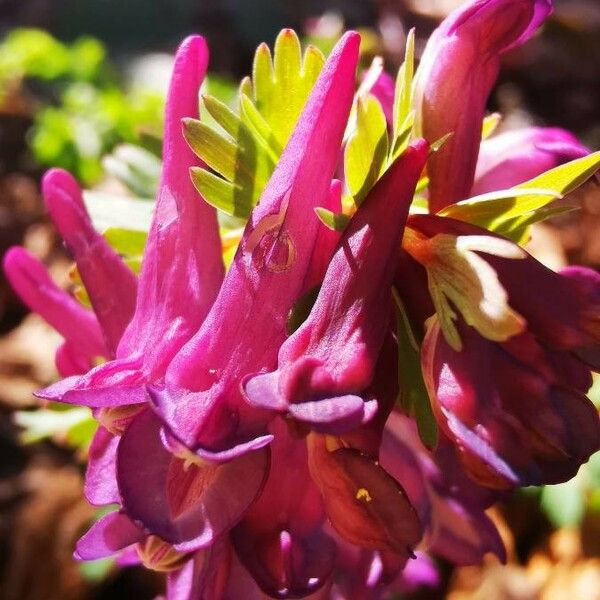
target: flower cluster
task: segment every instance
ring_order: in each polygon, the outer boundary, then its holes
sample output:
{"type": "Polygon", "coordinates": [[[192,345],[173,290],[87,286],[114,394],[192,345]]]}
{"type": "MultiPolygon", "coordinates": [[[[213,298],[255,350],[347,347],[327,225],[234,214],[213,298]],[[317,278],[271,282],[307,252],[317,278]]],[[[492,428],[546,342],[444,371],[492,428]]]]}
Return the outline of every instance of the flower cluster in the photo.
{"type": "Polygon", "coordinates": [[[139,563],[166,574],[168,600],[291,598],[380,599],[418,584],[434,584],[438,575],[425,550],[460,565],[476,564],[490,551],[503,560],[506,551],[485,509],[514,487],[566,481],[600,446],[599,414],[585,395],[600,364],[600,275],[584,267],[552,272],[522,249],[530,224],[553,213],[547,205],[595,172],[600,160],[563,130],[536,128],[481,139],[492,124],[483,112],[504,52],[530,39],[551,10],[551,0],[472,0],[449,16],[430,38],[413,80],[412,36],[396,84],[376,61],[355,91],[360,39],[356,32],[345,33],[326,60],[312,47],[302,57],[295,33],[285,29],[278,38],[273,59],[266,45],[258,49],[252,78],[243,81],[237,112],[208,96],[203,103],[222,131],[198,119],[198,95],[208,64],[208,50],[201,36],[188,37],[178,49],[167,102],[162,174],[139,277],[93,226],[74,178],[55,169],[44,176],[43,191],[49,213],[73,257],[92,311],[53,284],[43,266],[23,249],[14,247],[5,257],[5,272],[20,296],[66,338],[55,360],[63,380],[37,393],[43,399],[90,407],[99,425],[90,448],[85,493],[91,505],[117,507],[97,521],[78,543],[75,556],[87,560],[118,554],[123,564],[139,563]],[[233,240],[238,249],[226,269],[222,251],[233,240]],[[233,216],[220,229],[215,206],[233,216]]]}

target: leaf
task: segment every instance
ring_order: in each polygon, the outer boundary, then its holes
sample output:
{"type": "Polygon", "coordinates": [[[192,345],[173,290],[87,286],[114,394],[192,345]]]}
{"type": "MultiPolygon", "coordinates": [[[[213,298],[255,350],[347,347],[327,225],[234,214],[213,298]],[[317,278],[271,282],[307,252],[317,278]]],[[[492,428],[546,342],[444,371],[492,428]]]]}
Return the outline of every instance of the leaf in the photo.
{"type": "Polygon", "coordinates": [[[574,160],[559,166],[544,173],[535,178],[516,186],[518,189],[529,188],[544,188],[553,190],[558,194],[565,195],[575,190],[597,172],[600,167],[600,150],[582,158],[574,160]]]}
{"type": "Polygon", "coordinates": [[[400,127],[398,131],[398,134],[394,140],[392,150],[390,154],[390,163],[396,160],[407,148],[411,140],[411,136],[415,118],[415,111],[410,111],[407,116],[404,122],[400,127]]]}
{"type": "Polygon", "coordinates": [[[23,443],[28,444],[51,438],[57,441],[68,442],[75,447],[87,447],[96,428],[96,425],[89,408],[76,407],[63,410],[56,410],[52,408],[41,408],[31,411],[20,411],[15,414],[15,422],[24,429],[21,436],[23,443]],[[86,434],[82,436],[80,431],[69,437],[70,431],[83,427],[86,434]]]}
{"type": "Polygon", "coordinates": [[[571,206],[558,206],[556,207],[546,207],[525,215],[513,218],[505,222],[495,230],[497,233],[517,243],[523,244],[530,240],[530,225],[541,222],[549,218],[571,212],[579,208],[571,206]]]}
{"type": "Polygon", "coordinates": [[[203,98],[207,116],[213,121],[188,119],[184,120],[184,133],[191,147],[213,172],[202,168],[192,169],[192,181],[207,202],[229,215],[247,218],[259,199],[274,169],[321,70],[325,60],[321,52],[311,47],[307,48],[303,58],[298,37],[292,30],[282,30],[276,41],[273,60],[268,45],[262,44],[256,51],[253,66],[253,77],[243,79],[238,91],[239,115],[214,97],[207,96],[203,98]]]}
{"type": "Polygon", "coordinates": [[[149,151],[141,147],[130,144],[121,144],[111,154],[106,156],[102,160],[102,165],[107,172],[122,183],[137,196],[150,198],[155,196],[160,177],[161,165],[161,160],[149,151]]]}
{"type": "Polygon", "coordinates": [[[393,110],[393,141],[392,145],[395,149],[397,138],[403,133],[403,128],[408,118],[411,111],[412,101],[412,92],[414,73],[415,39],[415,31],[414,28],[409,31],[406,42],[405,59],[398,72],[396,81],[394,105],[393,110]]]}
{"type": "MultiPolygon", "coordinates": [[[[217,184],[206,186],[203,191],[196,185],[206,201],[233,215],[247,215],[258,200],[275,167],[276,159],[264,140],[252,132],[241,119],[226,106],[213,98],[205,98],[205,105],[213,117],[225,131],[225,136],[205,123],[194,119],[184,119],[184,134],[191,148],[206,164],[223,177],[224,181],[233,184],[233,205],[222,203],[222,187],[217,184]]],[[[199,176],[195,175],[201,170],[207,171],[200,167],[192,168],[192,179],[196,184],[199,176]]]]}
{"type": "Polygon", "coordinates": [[[327,209],[320,207],[316,207],[315,212],[324,225],[335,231],[344,231],[350,221],[351,217],[342,213],[335,213],[327,209]]]}
{"type": "Polygon", "coordinates": [[[100,192],[84,191],[84,202],[94,225],[98,231],[103,232],[110,228],[134,229],[138,231],[149,231],[154,203],[151,199],[137,199],[100,192]]]}
{"type": "Polygon", "coordinates": [[[374,96],[370,95],[365,98],[358,97],[357,102],[357,108],[356,127],[347,143],[344,156],[344,169],[347,187],[354,198],[356,206],[360,206],[361,202],[380,177],[386,164],[388,149],[388,142],[387,125],[384,112],[378,100],[374,96]]]}
{"type": "Polygon", "coordinates": [[[495,131],[500,123],[502,118],[502,114],[495,112],[485,117],[483,121],[482,128],[482,140],[489,138],[495,131]]]}
{"type": "Polygon", "coordinates": [[[255,55],[252,80],[254,101],[257,109],[271,128],[279,146],[283,148],[287,142],[325,61],[323,54],[313,46],[308,47],[302,59],[300,40],[292,29],[283,29],[275,41],[273,61],[268,47],[264,44],[259,47],[255,55]]]}
{"type": "Polygon", "coordinates": [[[192,182],[198,191],[207,202],[222,211],[229,215],[247,219],[248,218],[254,205],[253,198],[235,185],[202,168],[191,168],[191,174],[192,182]]]}
{"type": "MultiPolygon", "coordinates": [[[[523,230],[519,230],[519,221],[525,223],[528,218],[535,222],[535,215],[555,199],[562,197],[560,193],[552,189],[524,188],[514,188],[488,193],[462,201],[444,208],[438,214],[443,216],[461,220],[504,235],[508,235],[512,239],[518,241],[526,234],[523,230]],[[509,235],[512,231],[515,235],[509,235]]],[[[541,213],[540,220],[546,217],[547,211],[541,213]]]]}
{"type": "Polygon", "coordinates": [[[395,288],[392,289],[396,313],[398,351],[399,403],[403,411],[416,419],[420,438],[428,448],[433,448],[437,445],[438,432],[437,423],[433,414],[429,396],[423,379],[420,358],[420,348],[413,331],[407,314],[399,294],[395,288]]]}
{"type": "Polygon", "coordinates": [[[140,273],[143,254],[147,238],[147,233],[139,231],[121,228],[109,228],[104,233],[105,238],[114,250],[122,256],[129,267],[136,273],[140,273]]]}

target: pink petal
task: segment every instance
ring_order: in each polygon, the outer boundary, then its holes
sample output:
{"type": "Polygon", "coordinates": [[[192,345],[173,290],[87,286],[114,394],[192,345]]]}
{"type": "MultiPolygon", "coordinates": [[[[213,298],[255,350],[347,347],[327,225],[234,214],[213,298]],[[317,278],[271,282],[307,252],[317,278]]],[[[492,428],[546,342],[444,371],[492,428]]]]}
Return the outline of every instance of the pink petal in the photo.
{"type": "Polygon", "coordinates": [[[74,178],[68,173],[60,169],[50,169],[43,178],[42,187],[47,208],[53,221],[73,256],[97,317],[100,323],[110,349],[114,354],[123,333],[133,314],[137,285],[136,277],[119,256],[95,229],[85,208],[80,188],[74,178]]]}

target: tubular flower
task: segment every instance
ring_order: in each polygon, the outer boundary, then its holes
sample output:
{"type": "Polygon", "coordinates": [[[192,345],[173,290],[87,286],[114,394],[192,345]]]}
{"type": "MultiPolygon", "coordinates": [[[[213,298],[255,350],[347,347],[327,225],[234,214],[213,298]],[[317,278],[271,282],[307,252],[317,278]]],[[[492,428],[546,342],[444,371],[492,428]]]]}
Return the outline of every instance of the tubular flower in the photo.
{"type": "Polygon", "coordinates": [[[309,316],[297,331],[284,342],[279,353],[279,367],[277,371],[250,379],[244,387],[251,405],[283,413],[324,433],[336,433],[354,428],[371,417],[377,406],[365,402],[358,394],[371,383],[374,367],[387,330],[391,311],[391,287],[398,248],[413,192],[427,157],[428,148],[425,142],[417,140],[389,170],[376,185],[346,230],[330,263],[317,299],[309,316]]]}
{"type": "Polygon", "coordinates": [[[37,312],[66,339],[56,354],[56,366],[60,374],[65,377],[87,372],[99,358],[109,355],[98,320],[93,312],[86,309],[52,281],[44,265],[23,248],[14,247],[7,252],[3,261],[4,271],[13,288],[32,311],[37,312]]]}
{"type": "Polygon", "coordinates": [[[42,184],[48,210],[73,257],[93,310],[84,307],[53,283],[42,265],[22,249],[11,249],[3,263],[16,292],[66,338],[55,359],[63,379],[38,393],[41,398],[91,407],[99,426],[89,448],[84,494],[91,504],[116,508],[96,521],[78,542],[74,556],[85,561],[117,554],[121,565],[139,564],[166,575],[166,600],[263,600],[294,597],[315,600],[379,600],[440,581],[428,552],[460,565],[480,563],[488,552],[504,560],[502,541],[485,511],[511,487],[567,480],[600,444],[599,415],[585,395],[600,360],[600,275],[576,266],[554,274],[513,241],[526,239],[528,225],[553,211],[546,205],[590,177],[600,164],[600,153],[591,154],[562,130],[532,129],[480,141],[484,106],[504,52],[530,38],[551,8],[549,0],[474,0],[453,13],[432,36],[412,86],[414,37],[409,35],[406,62],[394,84],[377,58],[356,91],[360,38],[354,31],[344,34],[327,59],[313,47],[303,53],[295,33],[285,29],[277,39],[273,57],[264,43],[256,52],[252,78],[242,82],[234,109],[207,95],[202,102],[212,121],[198,119],[199,92],[209,57],[203,38],[191,36],[178,49],[166,107],[163,168],[139,279],[92,224],[75,181],[65,171],[51,170],[42,184]],[[451,131],[454,135],[434,153],[421,135],[432,143],[451,131]],[[510,188],[533,178],[536,189],[510,188]],[[214,206],[228,215],[219,224],[214,206]],[[428,195],[431,214],[423,214],[428,195]]]}
{"type": "MultiPolygon", "coordinates": [[[[184,41],[178,52],[166,110],[164,163],[154,216],[144,254],[134,310],[126,319],[127,327],[118,334],[115,359],[105,363],[78,379],[67,379],[38,393],[41,398],[86,405],[97,408],[114,408],[146,402],[145,383],[163,376],[167,365],[180,348],[193,334],[210,308],[222,279],[223,272],[215,210],[198,198],[188,175],[188,169],[197,163],[196,157],[187,146],[181,132],[181,118],[198,115],[197,96],[207,65],[207,49],[203,39],[197,35],[184,41]]],[[[118,304],[121,291],[128,292],[103,266],[107,261],[95,254],[91,243],[84,244],[82,230],[91,238],[90,224],[80,199],[80,193],[74,181],[64,172],[51,171],[45,178],[44,190],[49,208],[75,257],[85,284],[88,269],[95,285],[89,291],[93,306],[97,305],[93,291],[99,287],[106,300],[104,304],[109,322],[118,311],[110,309],[110,303],[118,304]],[[90,256],[95,256],[100,266],[95,267],[95,274],[89,266],[90,256]]],[[[104,250],[105,240],[95,237],[95,244],[104,250]]]]}
{"type": "Polygon", "coordinates": [[[250,218],[231,267],[226,276],[215,303],[199,330],[168,367],[163,387],[154,387],[151,391],[154,408],[163,420],[174,443],[181,443],[201,457],[223,461],[269,442],[270,436],[259,435],[265,424],[264,418],[244,402],[240,387],[243,378],[261,370],[273,369],[279,347],[285,339],[287,317],[298,297],[307,291],[307,284],[312,272],[310,261],[319,232],[319,223],[312,210],[328,200],[332,179],[353,96],[359,41],[357,34],[349,33],[341,39],[325,65],[294,131],[268,184],[250,218]]]}
{"type": "Polygon", "coordinates": [[[588,269],[573,268],[555,274],[510,242],[474,226],[443,217],[414,215],[407,226],[419,234],[404,240],[407,251],[424,267],[436,314],[428,324],[422,348],[423,374],[438,422],[460,451],[464,466],[472,477],[484,485],[500,488],[561,482],[569,479],[600,445],[600,424],[596,410],[585,394],[591,383],[590,368],[598,370],[600,334],[600,275],[588,269]],[[443,242],[445,255],[438,254],[433,248],[443,242]]]}
{"type": "Polygon", "coordinates": [[[473,186],[470,192],[472,196],[509,188],[525,182],[551,169],[569,161],[585,156],[591,152],[570,133],[558,128],[530,127],[525,129],[510,131],[484,140],[480,147],[473,186]]]}
{"type": "Polygon", "coordinates": [[[523,43],[531,37],[551,10],[551,0],[472,0],[452,13],[434,32],[427,43],[415,80],[416,131],[431,143],[447,135],[452,134],[441,149],[429,160],[428,171],[430,180],[429,199],[432,212],[436,212],[448,205],[468,197],[472,185],[476,167],[486,102],[499,71],[501,54],[523,43]]]}

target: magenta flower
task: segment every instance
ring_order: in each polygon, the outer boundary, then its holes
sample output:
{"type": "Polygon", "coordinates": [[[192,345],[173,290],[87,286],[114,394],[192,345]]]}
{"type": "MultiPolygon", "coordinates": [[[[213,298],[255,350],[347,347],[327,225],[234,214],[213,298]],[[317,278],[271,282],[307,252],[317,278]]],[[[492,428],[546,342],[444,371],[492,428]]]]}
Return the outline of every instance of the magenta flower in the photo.
{"type": "Polygon", "coordinates": [[[546,171],[572,160],[586,156],[590,151],[578,141],[576,137],[564,130],[557,128],[548,128],[532,127],[508,132],[489,138],[481,143],[471,195],[473,196],[499,190],[510,188],[534,178],[546,171]]]}
{"type": "Polygon", "coordinates": [[[95,313],[101,325],[112,358],[115,354],[121,338],[134,312],[137,286],[137,278],[101,235],[95,230],[84,204],[81,191],[75,179],[68,172],[58,169],[51,169],[44,177],[42,184],[43,192],[49,214],[73,257],[95,313]]]}
{"type": "Polygon", "coordinates": [[[101,365],[78,379],[66,379],[40,392],[39,397],[101,408],[116,408],[146,402],[145,383],[160,378],[174,355],[196,330],[212,304],[222,279],[223,269],[215,210],[199,199],[189,178],[188,169],[199,162],[184,140],[181,129],[181,118],[198,116],[198,91],[207,67],[207,49],[203,39],[196,35],[184,41],[177,55],[166,111],[163,171],[152,224],[145,250],[133,314],[122,314],[121,293],[125,294],[124,307],[130,302],[131,286],[126,285],[134,274],[123,275],[125,266],[99,235],[94,232],[80,200],[80,193],[74,181],[64,172],[50,171],[44,181],[44,190],[49,210],[75,257],[84,282],[101,322],[115,350],[115,359],[101,365]]]}
{"type": "Polygon", "coordinates": [[[498,75],[501,55],[530,38],[551,10],[551,0],[472,0],[453,12],[434,32],[427,43],[415,80],[415,106],[417,113],[416,130],[431,143],[452,132],[452,136],[429,161],[428,170],[430,180],[429,197],[431,212],[437,212],[448,205],[468,197],[473,183],[487,98],[498,75]]]}
{"type": "Polygon", "coordinates": [[[6,275],[13,288],[31,310],[37,312],[66,339],[56,353],[56,364],[58,372],[64,377],[86,373],[99,358],[106,357],[109,353],[105,343],[99,323],[94,313],[86,309],[52,281],[44,265],[22,248],[14,247],[9,250],[4,257],[3,264],[6,275]]]}
{"type": "MultiPolygon", "coordinates": [[[[532,129],[480,141],[484,107],[503,53],[530,38],[551,8],[550,0],[475,0],[460,8],[436,30],[423,55],[415,86],[416,132],[433,141],[453,132],[438,153],[413,132],[387,132],[372,97],[352,120],[360,39],[354,31],[343,35],[326,61],[314,47],[303,51],[290,29],[277,38],[273,59],[265,45],[256,54],[252,80],[242,82],[237,110],[208,97],[203,105],[223,131],[198,119],[199,88],[207,69],[208,51],[201,36],[188,37],[178,50],[166,106],[163,170],[139,280],[93,227],[73,177],[53,169],[42,184],[49,211],[76,263],[94,311],[84,308],[52,282],[42,265],[21,249],[12,249],[4,260],[7,275],[26,302],[64,335],[56,366],[66,378],[39,393],[39,397],[90,406],[100,425],[90,446],[84,493],[93,506],[114,506],[78,541],[75,556],[85,560],[117,555],[120,565],[138,564],[166,574],[166,600],[260,600],[294,598],[317,600],[377,600],[440,582],[438,572],[426,551],[460,565],[481,563],[487,552],[505,560],[503,544],[485,510],[514,486],[566,481],[600,444],[600,418],[585,394],[591,383],[590,369],[600,369],[600,275],[582,267],[552,273],[511,241],[479,227],[440,215],[442,208],[473,193],[510,187],[588,151],[562,130],[532,129]],[[238,215],[237,192],[252,209],[244,230],[228,231],[222,247],[215,210],[195,191],[189,170],[208,201],[238,215]],[[353,206],[353,173],[368,176],[353,206]],[[184,141],[182,120],[194,151],[207,159],[203,166],[184,141]],[[347,155],[340,161],[346,132],[352,131],[347,155]],[[422,214],[428,182],[431,214],[422,214]],[[228,250],[240,240],[233,261],[228,250]]],[[[390,121],[393,107],[408,124],[410,66],[401,71],[401,96],[376,60],[358,94],[370,86],[390,121]]],[[[594,154],[557,174],[559,188],[572,176],[577,181],[598,163],[594,154]]],[[[489,197],[462,204],[456,214],[475,222],[489,197]]],[[[531,196],[524,193],[526,218],[539,218],[531,196]]],[[[518,197],[509,211],[498,215],[502,226],[520,210],[518,197]]],[[[499,212],[503,204],[492,197],[490,207],[499,212]]]]}
{"type": "Polygon", "coordinates": [[[388,327],[391,311],[391,287],[398,248],[415,186],[427,158],[428,148],[425,142],[417,141],[388,171],[373,189],[345,232],[331,261],[315,304],[308,318],[296,332],[281,345],[277,371],[252,378],[244,385],[248,401],[254,406],[283,413],[312,427],[317,431],[335,434],[355,428],[371,417],[376,409],[376,403],[365,403],[359,394],[372,380],[374,367],[388,327]]]}
{"type": "MultiPolygon", "coordinates": [[[[96,439],[93,448],[98,456],[88,477],[110,486],[100,475],[101,464],[116,475],[117,489],[111,492],[119,498],[123,509],[100,520],[80,542],[78,552],[81,557],[96,558],[125,548],[135,541],[146,562],[159,570],[179,568],[187,555],[197,549],[210,547],[239,520],[261,491],[269,469],[269,450],[263,446],[272,440],[272,435],[264,435],[233,451],[216,457],[224,464],[201,461],[178,439],[185,430],[167,430],[153,412],[147,409],[128,421],[115,453],[114,441],[96,439]],[[158,536],[162,542],[158,545],[153,536],[158,536]]],[[[332,174],[351,100],[358,45],[358,36],[350,34],[341,42],[317,84],[307,107],[280,163],[281,174],[275,173],[255,213],[268,211],[270,194],[276,213],[266,213],[253,230],[249,228],[242,244],[251,253],[239,252],[226,279],[215,307],[229,307],[229,313],[250,320],[250,315],[239,310],[238,302],[252,301],[251,286],[265,286],[280,276],[297,295],[304,291],[303,280],[314,276],[309,259],[315,254],[312,245],[319,231],[315,224],[312,241],[309,235],[296,239],[297,230],[307,219],[292,202],[292,198],[315,202],[306,187],[308,181],[315,185],[316,161],[310,162],[321,139],[312,135],[316,127],[327,123],[338,137],[331,139],[329,175],[319,172],[326,204],[337,195],[330,191],[332,174]],[[344,112],[333,106],[333,88],[345,87],[347,100],[344,112]],[[237,285],[245,282],[249,289],[237,285]],[[279,230],[285,226],[285,237],[279,230]]],[[[285,286],[282,290],[283,306],[276,326],[283,327],[294,298],[285,286]]],[[[223,341],[239,345],[249,341],[242,328],[232,341],[224,334],[223,341]]],[[[239,385],[239,381],[223,379],[223,383],[239,385]]],[[[271,335],[285,335],[277,327],[271,335]]],[[[105,499],[111,495],[103,488],[101,496],[105,499]]],[[[226,312],[220,315],[222,326],[228,322],[223,317],[226,312]]],[[[313,215],[310,223],[319,223],[313,215]]],[[[269,314],[269,322],[278,313],[269,314]]]]}
{"type": "Polygon", "coordinates": [[[600,423],[596,409],[584,394],[592,383],[589,368],[598,369],[600,334],[600,275],[588,269],[574,267],[561,274],[552,272],[511,243],[474,226],[450,219],[425,215],[414,215],[408,225],[418,236],[405,242],[408,252],[426,268],[438,316],[429,323],[422,350],[423,373],[438,421],[448,436],[460,449],[464,468],[483,485],[500,488],[558,482],[568,480],[600,445],[600,423]],[[441,298],[448,293],[451,301],[456,301],[455,292],[463,294],[457,306],[460,313],[447,312],[449,305],[441,298]],[[471,278],[474,272],[479,275],[478,285],[471,278]]]}
{"type": "Polygon", "coordinates": [[[322,226],[314,216],[314,208],[330,203],[330,188],[353,96],[359,41],[358,34],[349,33],[342,38],[330,56],[309,98],[297,125],[265,190],[247,225],[237,253],[213,306],[199,330],[173,361],[166,373],[165,386],[156,386],[151,391],[154,408],[167,426],[172,445],[182,444],[198,456],[214,460],[226,460],[243,452],[264,446],[272,438],[262,434],[266,418],[244,402],[240,387],[243,378],[253,373],[274,368],[278,348],[286,338],[286,322],[290,311],[298,297],[308,290],[307,284],[314,279],[311,258],[322,226]]]}
{"type": "Polygon", "coordinates": [[[405,489],[411,503],[417,511],[424,528],[424,538],[423,547],[455,564],[464,565],[481,563],[486,553],[493,552],[503,561],[507,558],[502,541],[495,527],[483,510],[497,500],[497,495],[482,489],[465,477],[450,442],[443,437],[433,454],[425,448],[419,438],[414,422],[406,416],[393,412],[387,422],[381,444],[381,464],[405,489]]]}

